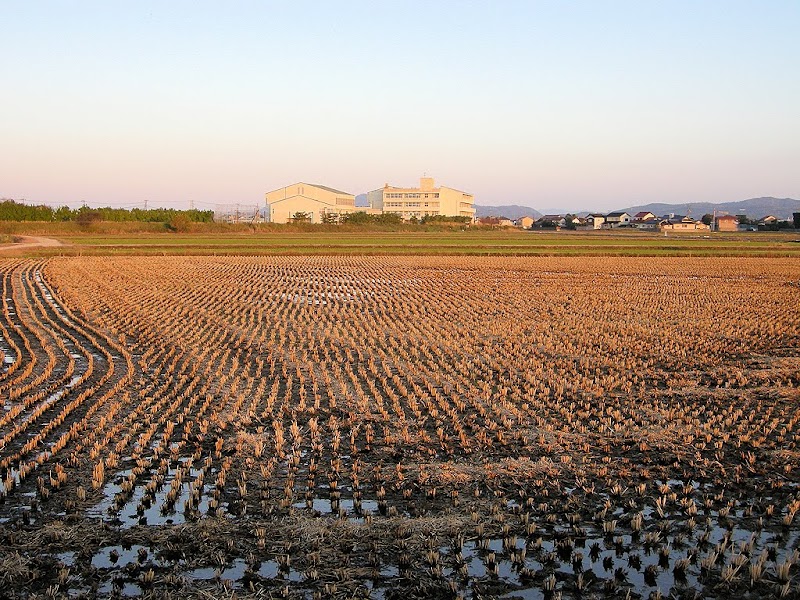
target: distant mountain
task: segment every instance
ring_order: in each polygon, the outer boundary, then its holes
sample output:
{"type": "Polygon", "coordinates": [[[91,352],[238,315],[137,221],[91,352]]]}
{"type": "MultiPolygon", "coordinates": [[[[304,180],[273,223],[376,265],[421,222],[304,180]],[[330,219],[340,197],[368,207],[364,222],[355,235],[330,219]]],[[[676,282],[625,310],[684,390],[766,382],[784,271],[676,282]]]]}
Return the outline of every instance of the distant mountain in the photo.
{"type": "Polygon", "coordinates": [[[365,193],[363,194],[359,194],[355,196],[355,207],[369,207],[368,197],[365,193]]]}
{"type": "Polygon", "coordinates": [[[475,204],[477,218],[496,216],[502,216],[514,220],[526,216],[537,218],[542,217],[541,213],[534,209],[526,206],[515,205],[493,206],[484,206],[475,204]]]}
{"type": "Polygon", "coordinates": [[[800,212],[800,200],[788,198],[761,197],[735,202],[719,203],[715,204],[704,202],[677,204],[655,203],[619,209],[633,215],[639,212],[651,212],[658,216],[672,214],[689,215],[698,219],[705,214],[713,214],[715,209],[718,213],[726,213],[734,215],[744,214],[753,219],[759,219],[768,215],[773,215],[780,219],[791,219],[794,212],[800,212]]]}

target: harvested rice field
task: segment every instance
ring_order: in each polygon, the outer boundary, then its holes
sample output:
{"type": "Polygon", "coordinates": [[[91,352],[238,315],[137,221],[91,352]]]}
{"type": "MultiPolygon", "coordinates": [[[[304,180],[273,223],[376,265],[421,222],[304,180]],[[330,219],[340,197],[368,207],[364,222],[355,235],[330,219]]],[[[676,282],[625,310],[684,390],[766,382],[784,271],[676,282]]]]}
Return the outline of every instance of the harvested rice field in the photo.
{"type": "Polygon", "coordinates": [[[0,333],[0,595],[23,598],[167,597],[182,598],[714,598],[797,598],[800,594],[800,258],[482,257],[130,257],[1,258],[2,306],[0,333]]]}

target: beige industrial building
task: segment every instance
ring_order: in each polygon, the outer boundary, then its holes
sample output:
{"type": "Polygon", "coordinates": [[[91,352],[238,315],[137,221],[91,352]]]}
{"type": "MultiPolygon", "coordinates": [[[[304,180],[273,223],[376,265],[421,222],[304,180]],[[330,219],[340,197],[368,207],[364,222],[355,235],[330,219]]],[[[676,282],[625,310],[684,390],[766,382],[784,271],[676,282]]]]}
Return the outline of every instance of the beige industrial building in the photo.
{"type": "Polygon", "coordinates": [[[368,193],[369,206],[373,209],[388,213],[397,213],[405,220],[416,218],[420,219],[426,216],[452,216],[467,217],[474,221],[475,212],[473,195],[445,186],[435,187],[433,178],[421,177],[419,188],[403,188],[386,185],[382,188],[368,193]]]}
{"type": "Polygon", "coordinates": [[[284,223],[291,222],[296,215],[303,214],[307,216],[312,223],[323,223],[328,215],[333,215],[337,217],[364,209],[355,207],[355,195],[326,186],[304,183],[297,183],[266,193],[266,199],[268,214],[268,220],[273,223],[284,223]]]}

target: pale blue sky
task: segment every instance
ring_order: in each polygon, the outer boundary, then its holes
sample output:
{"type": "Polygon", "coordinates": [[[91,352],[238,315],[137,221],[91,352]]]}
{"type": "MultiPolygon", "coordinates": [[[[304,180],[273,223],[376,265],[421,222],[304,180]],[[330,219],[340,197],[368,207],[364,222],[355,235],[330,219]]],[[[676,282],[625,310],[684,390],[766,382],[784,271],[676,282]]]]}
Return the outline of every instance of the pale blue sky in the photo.
{"type": "Polygon", "coordinates": [[[74,1],[0,2],[0,30],[3,46],[0,62],[0,196],[47,203],[131,204],[143,201],[173,206],[263,202],[263,193],[296,181],[316,182],[358,193],[389,184],[412,186],[425,171],[442,184],[473,192],[477,203],[604,210],[648,202],[731,201],[764,195],[800,197],[800,1],[655,1],[332,2],[74,1]]]}

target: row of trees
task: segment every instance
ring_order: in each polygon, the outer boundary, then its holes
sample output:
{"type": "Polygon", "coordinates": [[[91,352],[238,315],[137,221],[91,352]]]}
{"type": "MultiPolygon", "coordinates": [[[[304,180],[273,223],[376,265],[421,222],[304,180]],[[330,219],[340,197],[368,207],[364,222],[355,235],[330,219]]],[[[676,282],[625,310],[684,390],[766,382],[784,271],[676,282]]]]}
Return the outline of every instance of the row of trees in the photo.
{"type": "MultiPolygon", "coordinates": [[[[779,220],[772,223],[761,223],[756,219],[751,218],[744,214],[738,214],[736,216],[740,225],[749,225],[757,227],[761,230],[775,231],[785,229],[800,229],[800,212],[794,212],[792,220],[779,220]]],[[[704,214],[701,220],[704,224],[709,225],[713,222],[714,218],[713,214],[704,214]]]]}
{"type": "MultiPolygon", "coordinates": [[[[371,214],[364,211],[359,211],[347,214],[325,213],[322,223],[329,224],[372,225],[399,225],[404,223],[400,214],[393,213],[371,214]]],[[[420,218],[413,217],[405,223],[418,224],[443,223],[470,223],[471,219],[467,217],[433,215],[420,218]]],[[[305,212],[297,212],[292,215],[291,219],[292,223],[312,223],[312,214],[305,212]]]]}
{"type": "Polygon", "coordinates": [[[93,209],[85,206],[75,209],[64,206],[55,209],[45,205],[28,205],[9,199],[0,200],[0,221],[60,221],[64,222],[73,221],[82,224],[88,224],[100,221],[122,222],[126,221],[141,222],[160,222],[169,223],[176,219],[191,222],[212,222],[214,215],[213,211],[189,210],[181,210],[162,208],[156,208],[144,210],[137,208],[129,209],[105,207],[93,209]]]}

